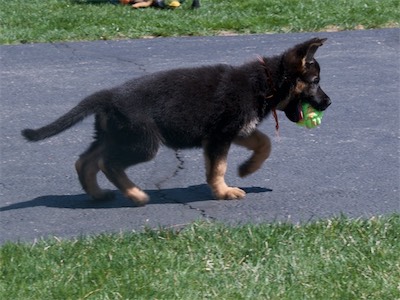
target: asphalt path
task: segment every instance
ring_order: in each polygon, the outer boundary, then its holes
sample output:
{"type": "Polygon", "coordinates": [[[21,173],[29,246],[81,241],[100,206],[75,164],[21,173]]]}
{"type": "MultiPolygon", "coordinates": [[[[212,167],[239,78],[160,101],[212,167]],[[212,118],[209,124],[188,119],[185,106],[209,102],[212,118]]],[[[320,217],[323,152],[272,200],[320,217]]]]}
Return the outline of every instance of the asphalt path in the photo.
{"type": "MultiPolygon", "coordinates": [[[[384,30],[212,37],[194,37],[20,45],[0,46],[1,64],[0,97],[1,101],[0,162],[0,244],[9,241],[29,241],[52,236],[64,238],[107,232],[139,231],[146,227],[179,227],[197,220],[214,220],[231,224],[287,221],[303,222],[343,215],[355,218],[385,215],[400,212],[399,191],[400,166],[399,155],[399,29],[384,30]],[[163,147],[155,160],[129,169],[129,176],[151,196],[151,202],[146,207],[136,207],[119,193],[114,201],[98,202],[89,199],[81,190],[74,168],[74,163],[80,153],[86,149],[92,136],[92,117],[56,137],[37,143],[27,143],[20,135],[20,130],[27,127],[39,127],[53,120],[75,105],[83,97],[93,92],[151,72],[185,66],[194,66],[218,63],[239,64],[256,58],[257,54],[266,55],[277,54],[299,42],[315,36],[328,37],[328,41],[319,50],[316,56],[322,68],[321,86],[334,102],[326,112],[321,127],[308,130],[291,123],[280,113],[280,138],[276,137],[273,118],[268,118],[262,123],[261,130],[273,138],[273,149],[271,157],[260,171],[243,180],[236,176],[236,168],[249,154],[246,150],[233,146],[230,152],[226,179],[229,184],[243,188],[247,193],[245,200],[215,201],[205,183],[204,164],[201,150],[172,151],[163,147]]],[[[104,178],[100,176],[101,186],[114,189],[104,178]]]]}

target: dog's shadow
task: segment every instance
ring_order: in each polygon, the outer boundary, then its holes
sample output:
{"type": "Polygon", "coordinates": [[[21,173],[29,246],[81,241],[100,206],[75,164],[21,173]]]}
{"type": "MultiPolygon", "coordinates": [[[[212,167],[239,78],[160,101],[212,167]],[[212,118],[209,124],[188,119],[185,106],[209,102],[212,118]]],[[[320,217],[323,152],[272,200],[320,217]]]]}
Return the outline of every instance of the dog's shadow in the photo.
{"type": "MultiPolygon", "coordinates": [[[[115,192],[115,198],[110,200],[96,201],[89,198],[86,194],[72,195],[51,195],[38,197],[34,199],[8,205],[9,206],[0,207],[0,211],[5,211],[36,207],[47,207],[73,209],[102,209],[128,207],[135,207],[134,203],[128,199],[124,198],[119,192],[115,192]]],[[[205,184],[200,185],[190,186],[186,188],[175,188],[151,190],[146,190],[146,192],[150,197],[150,202],[146,205],[165,204],[184,204],[192,202],[214,200],[209,187],[205,184]]],[[[247,194],[271,192],[272,190],[260,187],[241,187],[247,194]]]]}

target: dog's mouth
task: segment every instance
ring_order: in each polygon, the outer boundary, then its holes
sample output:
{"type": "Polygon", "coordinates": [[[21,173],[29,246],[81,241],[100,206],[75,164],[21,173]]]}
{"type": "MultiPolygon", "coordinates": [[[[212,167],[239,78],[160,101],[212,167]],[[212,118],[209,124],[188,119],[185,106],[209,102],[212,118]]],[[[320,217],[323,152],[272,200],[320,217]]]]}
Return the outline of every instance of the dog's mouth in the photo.
{"type": "Polygon", "coordinates": [[[302,107],[302,103],[300,100],[289,104],[284,110],[285,114],[289,120],[295,123],[296,123],[302,120],[304,116],[303,117],[302,107]]]}
{"type": "Polygon", "coordinates": [[[302,108],[302,103],[300,100],[297,105],[296,118],[298,121],[295,122],[299,122],[303,120],[304,118],[304,116],[302,108]]]}
{"type": "Polygon", "coordinates": [[[315,105],[312,101],[302,100],[295,101],[287,106],[284,111],[288,119],[292,121],[293,122],[297,123],[303,120],[304,118],[303,111],[302,107],[303,103],[307,103],[312,106],[315,110],[320,111],[324,111],[329,107],[331,103],[329,98],[327,98],[326,104],[322,105],[315,105]]]}

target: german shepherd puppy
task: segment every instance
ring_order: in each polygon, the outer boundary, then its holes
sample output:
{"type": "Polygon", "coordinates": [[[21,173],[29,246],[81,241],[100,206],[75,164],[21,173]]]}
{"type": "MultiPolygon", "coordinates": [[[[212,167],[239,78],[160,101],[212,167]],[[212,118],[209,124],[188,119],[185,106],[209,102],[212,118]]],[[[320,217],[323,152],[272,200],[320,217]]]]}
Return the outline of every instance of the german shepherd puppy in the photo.
{"type": "Polygon", "coordinates": [[[225,182],[224,177],[227,166],[227,154],[232,143],[242,146],[254,152],[239,168],[239,176],[244,177],[258,170],[271,153],[271,143],[269,138],[257,129],[258,124],[275,109],[282,110],[291,121],[298,122],[301,118],[301,102],[305,101],[318,110],[325,110],[331,103],[330,99],[319,86],[321,68],[313,56],[326,39],[315,38],[299,44],[279,55],[271,57],[263,57],[239,66],[224,65],[222,64],[192,68],[184,68],[160,72],[133,79],[119,86],[97,92],[85,98],[67,113],[51,123],[38,129],[24,129],[21,134],[29,141],[38,141],[55,135],[69,128],[91,114],[95,114],[95,133],[94,142],[78,159],[75,165],[82,188],[94,199],[108,198],[113,194],[100,188],[97,182],[97,173],[101,170],[110,181],[127,197],[131,199],[138,205],[145,205],[149,200],[148,195],[133,183],[126,175],[125,168],[154,158],[161,144],[176,149],[202,147],[204,152],[207,181],[217,199],[236,199],[245,197],[245,192],[237,187],[229,187],[225,182]]]}

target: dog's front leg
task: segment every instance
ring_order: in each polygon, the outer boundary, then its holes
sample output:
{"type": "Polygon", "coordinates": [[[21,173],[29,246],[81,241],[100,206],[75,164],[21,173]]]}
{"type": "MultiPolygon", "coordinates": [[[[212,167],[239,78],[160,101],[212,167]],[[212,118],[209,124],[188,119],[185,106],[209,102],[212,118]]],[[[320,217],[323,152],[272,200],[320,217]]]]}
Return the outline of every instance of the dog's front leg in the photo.
{"type": "Polygon", "coordinates": [[[218,142],[214,143],[207,141],[203,143],[205,161],[207,182],[210,186],[214,194],[217,199],[239,199],[245,197],[245,192],[237,187],[229,187],[226,183],[224,177],[226,172],[227,166],[227,156],[230,145],[229,143],[222,145],[218,142]]]}
{"type": "Polygon", "coordinates": [[[269,156],[271,152],[271,142],[267,135],[264,134],[258,130],[256,130],[247,137],[239,137],[234,140],[234,143],[241,146],[253,151],[252,156],[242,164],[239,166],[238,172],[240,177],[244,177],[253,173],[259,169],[263,163],[269,156]]]}

